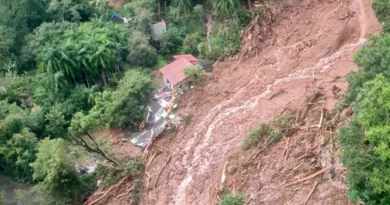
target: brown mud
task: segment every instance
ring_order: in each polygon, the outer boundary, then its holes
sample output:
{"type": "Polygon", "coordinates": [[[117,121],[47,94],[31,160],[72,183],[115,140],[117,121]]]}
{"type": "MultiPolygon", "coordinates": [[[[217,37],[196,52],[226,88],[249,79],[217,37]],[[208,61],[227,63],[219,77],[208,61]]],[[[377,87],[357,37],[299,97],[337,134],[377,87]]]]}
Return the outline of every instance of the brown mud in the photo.
{"type": "MultiPolygon", "coordinates": [[[[241,150],[241,145],[252,129],[257,128],[259,124],[270,121],[288,109],[305,110],[307,98],[317,91],[323,94],[320,106],[308,111],[308,122],[303,126],[310,126],[310,122],[317,124],[321,115],[320,110],[331,112],[347,90],[346,75],[357,68],[351,59],[358,48],[362,46],[369,36],[380,31],[380,25],[377,21],[371,8],[372,0],[289,0],[275,3],[272,7],[275,12],[270,34],[257,45],[258,52],[249,52],[246,56],[240,54],[217,64],[211,76],[199,86],[182,96],[180,114],[189,114],[193,115],[190,125],[159,139],[152,148],[155,155],[152,162],[146,168],[141,204],[174,205],[195,205],[218,204],[222,171],[226,170],[226,181],[223,188],[231,193],[240,190],[246,195],[246,204],[268,204],[272,205],[293,204],[322,204],[348,204],[344,179],[345,171],[334,153],[334,143],[329,143],[334,133],[326,127],[295,132],[291,136],[283,138],[279,143],[268,148],[248,164],[244,164],[256,149],[245,152],[241,150]],[[325,168],[324,172],[314,178],[290,186],[289,183],[309,176],[325,168]]],[[[109,204],[129,204],[129,200],[118,200],[114,197],[109,204]]]]}

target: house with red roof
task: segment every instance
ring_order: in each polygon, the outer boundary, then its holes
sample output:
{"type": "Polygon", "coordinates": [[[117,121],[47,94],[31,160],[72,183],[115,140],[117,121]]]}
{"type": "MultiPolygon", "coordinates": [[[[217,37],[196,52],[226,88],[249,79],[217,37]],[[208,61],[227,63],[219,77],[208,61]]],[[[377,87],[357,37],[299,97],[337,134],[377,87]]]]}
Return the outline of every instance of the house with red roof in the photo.
{"type": "Polygon", "coordinates": [[[198,61],[199,60],[190,54],[186,54],[184,55],[175,55],[174,58],[176,60],[160,69],[160,71],[163,75],[165,83],[168,84],[171,89],[175,86],[179,84],[188,77],[184,74],[184,69],[191,66],[195,65],[198,61]]]}

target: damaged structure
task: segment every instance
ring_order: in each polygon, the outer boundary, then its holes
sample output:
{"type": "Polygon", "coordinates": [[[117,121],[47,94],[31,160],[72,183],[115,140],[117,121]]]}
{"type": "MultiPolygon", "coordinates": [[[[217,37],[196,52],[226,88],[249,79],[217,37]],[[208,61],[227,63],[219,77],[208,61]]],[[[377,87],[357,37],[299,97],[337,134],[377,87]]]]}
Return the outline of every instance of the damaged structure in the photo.
{"type": "Polygon", "coordinates": [[[187,78],[187,77],[184,73],[184,69],[191,66],[196,65],[197,61],[199,60],[190,54],[186,54],[184,55],[176,55],[172,57],[176,60],[171,63],[167,65],[160,69],[160,71],[163,75],[164,79],[164,81],[168,86],[171,90],[172,89],[177,85],[187,78]]]}
{"type": "Polygon", "coordinates": [[[163,80],[161,88],[155,91],[153,98],[149,100],[146,106],[148,110],[147,116],[140,126],[140,131],[131,135],[130,140],[135,146],[146,147],[150,138],[154,138],[161,135],[167,127],[176,126],[180,123],[180,118],[170,112],[178,106],[174,104],[176,95],[175,88],[188,77],[184,73],[184,69],[191,66],[198,65],[202,66],[205,70],[210,72],[212,69],[212,61],[204,60],[199,60],[191,54],[185,54],[183,55],[176,55],[172,57],[176,60],[158,70],[161,72],[163,80]]]}

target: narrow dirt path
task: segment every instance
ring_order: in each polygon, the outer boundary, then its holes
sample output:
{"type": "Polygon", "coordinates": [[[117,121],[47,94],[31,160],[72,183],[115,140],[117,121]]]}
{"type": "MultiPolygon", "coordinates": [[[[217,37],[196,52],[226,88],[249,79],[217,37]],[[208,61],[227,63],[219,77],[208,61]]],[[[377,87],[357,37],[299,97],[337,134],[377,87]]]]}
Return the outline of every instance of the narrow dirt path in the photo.
{"type": "MultiPolygon", "coordinates": [[[[214,72],[214,78],[209,80],[201,87],[193,91],[183,99],[184,107],[181,112],[195,115],[190,126],[178,132],[177,136],[170,142],[169,149],[174,152],[174,156],[163,173],[154,190],[146,190],[143,200],[143,204],[168,204],[177,205],[214,204],[216,200],[215,190],[226,157],[233,150],[238,148],[251,129],[259,124],[270,120],[287,108],[299,108],[306,97],[320,88],[328,99],[326,107],[331,110],[339,100],[332,93],[332,87],[336,86],[341,89],[341,93],[345,93],[347,86],[345,78],[350,71],[357,69],[352,60],[353,53],[365,42],[368,35],[379,31],[380,26],[374,17],[371,7],[371,1],[357,0],[323,1],[310,0],[300,1],[291,0],[283,5],[276,5],[277,13],[277,20],[274,26],[274,38],[268,40],[264,43],[264,47],[257,57],[253,57],[243,60],[236,71],[232,72],[232,67],[238,62],[233,59],[219,64],[214,72]],[[200,99],[199,108],[195,105],[200,99]]],[[[158,160],[150,169],[149,173],[156,173],[164,162],[158,160]]],[[[326,200],[333,192],[321,195],[318,199],[319,203],[326,200]]],[[[266,204],[294,204],[294,198],[287,203],[283,200],[266,204]]],[[[338,199],[330,204],[344,204],[338,199]]]]}

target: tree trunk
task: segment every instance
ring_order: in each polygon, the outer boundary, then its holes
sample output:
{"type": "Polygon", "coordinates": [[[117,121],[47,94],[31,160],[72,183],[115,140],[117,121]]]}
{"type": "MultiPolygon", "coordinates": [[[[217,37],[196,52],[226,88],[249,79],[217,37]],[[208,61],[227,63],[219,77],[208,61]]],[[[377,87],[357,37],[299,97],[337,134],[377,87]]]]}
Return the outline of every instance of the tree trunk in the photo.
{"type": "Polygon", "coordinates": [[[104,71],[101,71],[101,75],[103,82],[105,88],[107,86],[107,82],[106,77],[104,71]]]}
{"type": "Polygon", "coordinates": [[[86,79],[88,88],[92,87],[90,85],[90,83],[88,77],[86,73],[87,72],[84,72],[85,74],[86,79]]]}
{"type": "Polygon", "coordinates": [[[96,147],[97,148],[93,148],[87,141],[82,138],[82,136],[78,136],[78,137],[81,141],[81,142],[76,140],[78,143],[79,144],[83,147],[88,151],[92,153],[98,154],[110,162],[118,167],[121,167],[121,165],[113,159],[106,154],[101,148],[93,137],[88,134],[87,135],[94,143],[96,147]]]}

